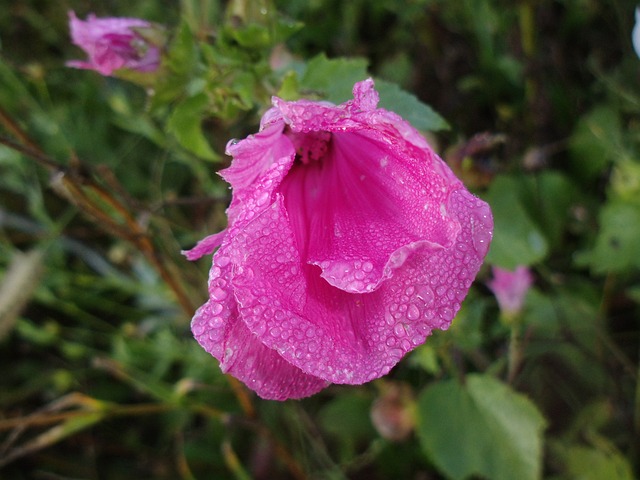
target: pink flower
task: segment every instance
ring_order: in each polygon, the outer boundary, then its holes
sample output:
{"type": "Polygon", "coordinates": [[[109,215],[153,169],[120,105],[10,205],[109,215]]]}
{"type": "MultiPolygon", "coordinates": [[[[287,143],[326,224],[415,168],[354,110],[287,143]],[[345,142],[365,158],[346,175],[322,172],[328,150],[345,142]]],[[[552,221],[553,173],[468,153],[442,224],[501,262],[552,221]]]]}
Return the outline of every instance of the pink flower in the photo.
{"type": "Polygon", "coordinates": [[[160,61],[160,49],[142,36],[136,29],[145,29],[152,28],[152,24],[144,20],[132,18],[96,18],[94,14],[89,15],[87,21],[79,20],[73,11],[69,11],[69,15],[71,36],[73,43],[83,49],[88,55],[88,61],[67,61],[68,66],[78,68],[94,70],[109,77],[116,70],[125,68],[142,72],[151,72],[158,68],[160,61]]]}
{"type": "Polygon", "coordinates": [[[226,231],[207,237],[185,255],[192,260],[216,250],[209,278],[209,299],[195,314],[191,327],[198,342],[220,362],[221,369],[237,377],[265,399],[301,398],[316,393],[330,383],[361,384],[388,373],[406,353],[423,343],[434,328],[447,329],[483,261],[492,237],[493,221],[488,205],[470,194],[414,128],[394,113],[377,108],[378,96],[371,79],[355,84],[353,100],[337,106],[325,102],[273,100],[273,107],[262,118],[260,132],[239,142],[231,140],[226,149],[234,162],[221,174],[234,188],[226,231]]]}
{"type": "Polygon", "coordinates": [[[493,279],[488,282],[488,287],[492,290],[496,297],[501,311],[505,314],[509,316],[517,315],[522,309],[525,297],[534,280],[532,275],[528,268],[524,266],[518,266],[513,272],[496,267],[492,267],[493,275],[493,279]]]}

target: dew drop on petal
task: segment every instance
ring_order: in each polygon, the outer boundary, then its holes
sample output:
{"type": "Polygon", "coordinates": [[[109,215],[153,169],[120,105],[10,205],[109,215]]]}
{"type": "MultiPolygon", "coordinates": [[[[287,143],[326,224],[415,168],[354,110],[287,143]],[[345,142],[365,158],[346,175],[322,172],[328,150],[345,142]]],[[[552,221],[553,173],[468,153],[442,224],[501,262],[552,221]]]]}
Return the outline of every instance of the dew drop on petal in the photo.
{"type": "Polygon", "coordinates": [[[434,298],[433,290],[429,286],[425,285],[417,285],[416,288],[416,298],[420,300],[425,306],[429,306],[433,302],[434,298]]]}
{"type": "Polygon", "coordinates": [[[230,261],[229,257],[222,255],[224,256],[218,256],[214,257],[214,262],[217,266],[222,267],[224,267],[228,265],[230,261]]]}
{"type": "Polygon", "coordinates": [[[221,313],[223,309],[223,308],[222,304],[218,303],[214,303],[211,308],[211,312],[212,314],[217,315],[221,313]]]}
{"type": "Polygon", "coordinates": [[[211,292],[211,297],[215,300],[221,301],[225,299],[227,296],[227,292],[219,287],[215,287],[211,292]]]}
{"type": "Polygon", "coordinates": [[[417,320],[420,316],[420,311],[416,304],[413,303],[409,305],[407,312],[407,318],[411,320],[417,320]]]}

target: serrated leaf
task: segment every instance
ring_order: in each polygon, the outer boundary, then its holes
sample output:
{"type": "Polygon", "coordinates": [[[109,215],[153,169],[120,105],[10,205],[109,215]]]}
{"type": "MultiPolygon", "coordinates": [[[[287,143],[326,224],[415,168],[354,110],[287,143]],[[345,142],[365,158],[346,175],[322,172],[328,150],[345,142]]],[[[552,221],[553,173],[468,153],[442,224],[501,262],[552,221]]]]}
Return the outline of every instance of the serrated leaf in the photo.
{"type": "Polygon", "coordinates": [[[367,60],[360,58],[343,58],[329,59],[323,54],[319,54],[308,62],[306,70],[300,82],[301,89],[312,91],[320,95],[325,99],[336,104],[342,103],[352,98],[352,91],[354,84],[367,78],[367,60]]]}
{"type": "Polygon", "coordinates": [[[542,435],[546,422],[534,404],[524,396],[496,379],[487,375],[473,374],[467,376],[464,386],[455,380],[439,382],[425,389],[418,399],[419,418],[417,431],[422,448],[433,462],[447,477],[455,480],[467,478],[474,475],[495,480],[534,480],[540,478],[542,461],[542,435]]]}
{"type": "Polygon", "coordinates": [[[531,265],[543,259],[548,252],[548,243],[542,232],[530,217],[517,192],[522,189],[516,180],[505,176],[495,178],[485,198],[490,205],[494,216],[494,236],[487,257],[488,262],[509,270],[513,270],[519,265],[531,265]]]}
{"type": "Polygon", "coordinates": [[[431,131],[448,130],[450,127],[444,119],[428,105],[422,102],[414,95],[401,89],[398,85],[383,80],[375,79],[375,85],[380,97],[379,107],[395,112],[409,122],[414,128],[424,131],[431,131]]]}
{"type": "Polygon", "coordinates": [[[201,125],[204,111],[207,107],[207,99],[205,94],[201,93],[185,100],[176,106],[168,122],[168,129],[175,137],[182,147],[200,157],[211,161],[218,158],[211,148],[202,131],[201,125]]]}

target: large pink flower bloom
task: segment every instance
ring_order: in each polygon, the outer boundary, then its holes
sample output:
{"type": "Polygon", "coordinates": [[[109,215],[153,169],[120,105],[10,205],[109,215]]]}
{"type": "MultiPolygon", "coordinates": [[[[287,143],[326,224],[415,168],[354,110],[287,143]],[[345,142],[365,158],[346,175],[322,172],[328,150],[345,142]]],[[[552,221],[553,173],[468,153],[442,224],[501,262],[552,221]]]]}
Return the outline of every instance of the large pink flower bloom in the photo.
{"type": "Polygon", "coordinates": [[[414,128],[394,113],[377,108],[378,96],[371,79],[354,85],[354,99],[338,106],[304,100],[288,102],[277,98],[262,120],[260,132],[239,142],[231,141],[226,149],[234,162],[221,174],[234,188],[226,231],[207,237],[185,255],[192,260],[216,250],[209,278],[209,299],[195,314],[191,327],[198,342],[220,361],[221,368],[246,383],[263,398],[281,400],[312,395],[330,383],[361,384],[386,374],[406,353],[423,343],[434,328],[447,329],[483,260],[492,236],[493,223],[489,205],[470,194],[414,128]]]}
{"type": "Polygon", "coordinates": [[[95,70],[103,75],[109,76],[116,70],[124,68],[145,72],[151,72],[158,68],[160,61],[160,49],[145,39],[137,32],[135,28],[151,28],[152,24],[144,20],[133,18],[96,18],[93,14],[89,15],[86,21],[79,20],[73,11],[69,11],[70,30],[73,43],[83,49],[88,55],[87,61],[76,60],[67,62],[68,66],[79,68],[95,70]]]}

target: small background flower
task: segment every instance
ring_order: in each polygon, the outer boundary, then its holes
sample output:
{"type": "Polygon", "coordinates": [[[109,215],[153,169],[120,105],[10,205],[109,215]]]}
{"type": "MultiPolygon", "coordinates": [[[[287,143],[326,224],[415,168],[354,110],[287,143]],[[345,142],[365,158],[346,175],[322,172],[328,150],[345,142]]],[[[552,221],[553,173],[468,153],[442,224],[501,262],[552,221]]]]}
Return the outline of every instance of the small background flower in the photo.
{"type": "Polygon", "coordinates": [[[125,68],[142,72],[152,72],[158,68],[160,61],[160,47],[151,43],[139,30],[154,28],[152,24],[144,20],[133,18],[97,18],[91,13],[85,21],[78,19],[74,11],[69,11],[69,24],[73,43],[81,48],[87,53],[88,57],[86,61],[76,60],[68,61],[67,65],[76,68],[95,70],[103,75],[111,75],[117,70],[125,68]]]}
{"type": "Polygon", "coordinates": [[[533,276],[529,269],[525,266],[518,266],[513,272],[496,266],[492,267],[493,277],[487,284],[496,296],[500,309],[505,315],[511,316],[521,313],[526,295],[534,280],[533,276]]]}

